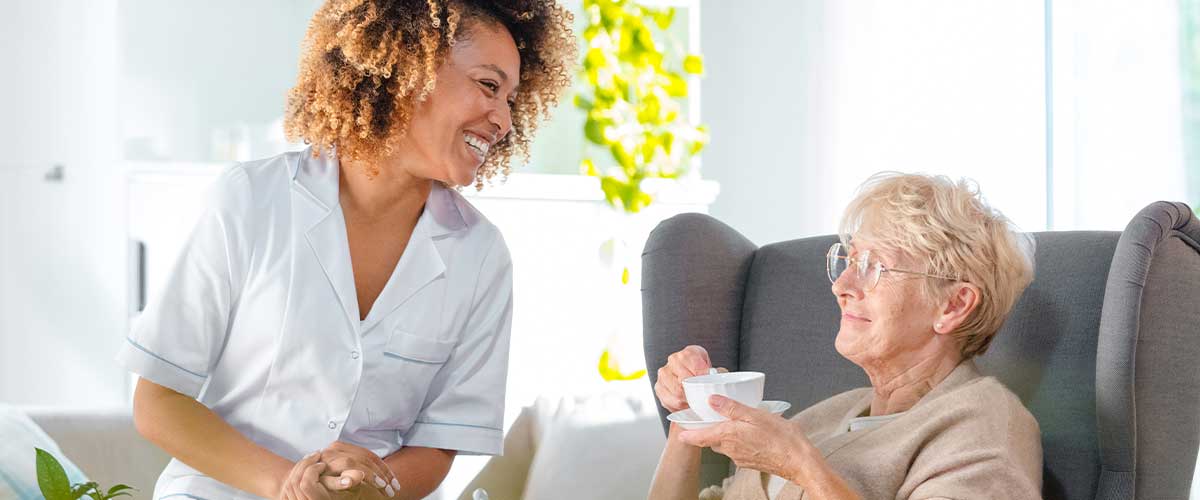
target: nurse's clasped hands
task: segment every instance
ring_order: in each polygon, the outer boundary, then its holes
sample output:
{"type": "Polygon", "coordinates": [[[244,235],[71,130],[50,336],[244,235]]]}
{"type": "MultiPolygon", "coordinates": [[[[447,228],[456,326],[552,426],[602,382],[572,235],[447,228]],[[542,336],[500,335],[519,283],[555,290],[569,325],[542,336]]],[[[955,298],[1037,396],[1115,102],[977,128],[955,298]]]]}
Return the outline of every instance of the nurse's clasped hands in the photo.
{"type": "Polygon", "coordinates": [[[323,451],[311,453],[296,463],[280,488],[278,500],[368,500],[394,498],[399,488],[399,483],[385,463],[369,450],[342,442],[335,442],[323,451]]]}
{"type": "Polygon", "coordinates": [[[348,473],[361,471],[366,473],[366,478],[360,478],[359,482],[365,480],[376,487],[389,498],[394,497],[400,488],[400,484],[388,465],[378,456],[369,450],[358,446],[340,441],[336,441],[320,452],[323,462],[328,463],[328,468],[323,474],[329,476],[344,476],[348,473]]]}
{"type": "Polygon", "coordinates": [[[319,461],[320,457],[319,453],[314,452],[304,457],[295,464],[279,490],[279,496],[277,500],[327,500],[331,498],[328,491],[320,481],[320,475],[327,468],[327,464],[319,461]]]}

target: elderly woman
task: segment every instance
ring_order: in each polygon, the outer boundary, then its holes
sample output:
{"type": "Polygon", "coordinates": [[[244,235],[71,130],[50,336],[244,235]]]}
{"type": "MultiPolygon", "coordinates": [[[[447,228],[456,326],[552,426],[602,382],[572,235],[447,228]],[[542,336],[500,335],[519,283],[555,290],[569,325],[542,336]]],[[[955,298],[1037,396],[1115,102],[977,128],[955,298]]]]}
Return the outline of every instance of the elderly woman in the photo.
{"type": "MultiPolygon", "coordinates": [[[[1039,425],[1017,397],[994,378],[981,375],[972,358],[984,352],[1032,276],[1032,241],[1011,230],[1008,219],[986,205],[972,185],[938,176],[885,173],[868,179],[847,209],[841,225],[842,240],[828,250],[828,274],[842,314],[835,345],[839,353],[866,371],[872,386],[838,394],[788,419],[714,395],[708,403],[729,420],[703,429],[684,431],[673,424],[649,495],[653,499],[815,499],[1040,498],[1042,459],[1039,425]],[[731,458],[739,469],[720,486],[697,492],[701,447],[709,447],[731,458]]],[[[711,363],[703,347],[689,346],[671,355],[658,373],[655,391],[663,407],[673,412],[688,408],[681,381],[708,372],[711,363]]]]}

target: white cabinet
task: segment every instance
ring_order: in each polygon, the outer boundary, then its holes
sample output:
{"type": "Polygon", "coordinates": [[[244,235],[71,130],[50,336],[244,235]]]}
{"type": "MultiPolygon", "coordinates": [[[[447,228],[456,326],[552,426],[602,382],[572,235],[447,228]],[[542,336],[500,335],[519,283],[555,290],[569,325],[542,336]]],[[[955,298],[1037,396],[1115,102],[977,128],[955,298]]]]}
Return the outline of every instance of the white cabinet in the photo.
{"type": "Polygon", "coordinates": [[[0,402],[31,405],[108,406],[123,404],[127,398],[119,369],[111,362],[125,330],[124,252],[120,176],[100,175],[92,169],[67,169],[62,181],[46,182],[43,168],[11,168],[0,170],[0,358],[0,402]]]}
{"type": "Polygon", "coordinates": [[[125,328],[123,181],[115,166],[117,117],[115,101],[116,59],[116,1],[47,0],[34,2],[5,2],[5,15],[0,17],[0,143],[0,305],[0,402],[17,404],[90,406],[123,404],[126,394],[119,371],[111,361],[125,328]],[[57,164],[64,166],[61,179],[45,177],[57,164]]]}

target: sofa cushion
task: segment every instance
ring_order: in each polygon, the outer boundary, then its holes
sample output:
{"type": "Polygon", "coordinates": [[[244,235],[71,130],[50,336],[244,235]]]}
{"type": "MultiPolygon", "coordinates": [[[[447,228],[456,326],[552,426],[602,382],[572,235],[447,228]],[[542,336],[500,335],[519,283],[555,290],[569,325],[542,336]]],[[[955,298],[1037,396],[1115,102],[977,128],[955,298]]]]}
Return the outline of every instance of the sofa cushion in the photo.
{"type": "Polygon", "coordinates": [[[10,405],[0,404],[0,436],[5,436],[0,442],[0,498],[13,498],[23,500],[43,499],[37,480],[35,448],[40,448],[50,453],[60,462],[68,477],[71,484],[87,482],[87,478],[78,467],[67,458],[55,442],[21,410],[10,405]]]}
{"type": "Polygon", "coordinates": [[[653,403],[614,394],[575,399],[564,399],[553,416],[547,421],[530,468],[523,496],[523,500],[550,500],[566,498],[577,500],[599,500],[645,498],[665,442],[653,403]]]}

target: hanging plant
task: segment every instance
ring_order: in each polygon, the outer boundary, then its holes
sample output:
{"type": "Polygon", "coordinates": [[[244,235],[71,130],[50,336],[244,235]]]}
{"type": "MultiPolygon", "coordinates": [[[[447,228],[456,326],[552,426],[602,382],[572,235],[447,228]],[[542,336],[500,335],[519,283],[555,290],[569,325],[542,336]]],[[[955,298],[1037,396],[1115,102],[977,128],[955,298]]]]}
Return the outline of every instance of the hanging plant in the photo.
{"type": "Polygon", "coordinates": [[[584,174],[599,177],[602,190],[611,205],[628,213],[636,213],[653,202],[652,197],[642,190],[642,181],[649,178],[678,179],[687,172],[690,161],[709,141],[704,125],[692,126],[681,115],[682,102],[688,95],[687,74],[700,75],[704,70],[700,54],[672,55],[655,36],[653,26],[664,33],[675,19],[675,8],[650,8],[629,0],[584,0],[584,13],[587,23],[583,33],[585,43],[580,90],[575,94],[574,105],[586,112],[584,135],[588,142],[607,151],[610,155],[604,159],[585,157],[580,168],[584,174]]]}

